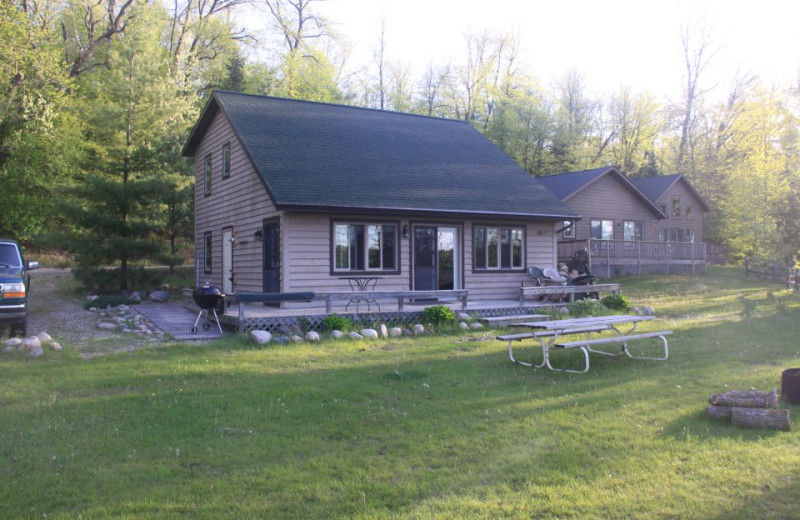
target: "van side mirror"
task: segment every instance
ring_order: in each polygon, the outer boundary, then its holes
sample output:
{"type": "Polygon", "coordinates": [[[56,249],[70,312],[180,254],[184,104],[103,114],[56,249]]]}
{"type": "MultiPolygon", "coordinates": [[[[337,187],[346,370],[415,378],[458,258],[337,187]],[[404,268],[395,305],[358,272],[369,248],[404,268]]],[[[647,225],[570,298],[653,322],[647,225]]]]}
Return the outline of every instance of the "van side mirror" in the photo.
{"type": "Polygon", "coordinates": [[[27,269],[30,270],[34,270],[39,268],[39,262],[35,261],[28,261],[27,264],[27,269]]]}

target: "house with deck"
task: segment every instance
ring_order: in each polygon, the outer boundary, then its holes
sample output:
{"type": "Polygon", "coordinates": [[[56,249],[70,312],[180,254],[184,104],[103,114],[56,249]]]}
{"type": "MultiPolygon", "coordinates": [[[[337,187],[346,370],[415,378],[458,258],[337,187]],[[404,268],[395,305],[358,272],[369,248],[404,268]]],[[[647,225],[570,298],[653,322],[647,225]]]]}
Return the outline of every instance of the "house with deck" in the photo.
{"type": "Polygon", "coordinates": [[[583,217],[581,221],[565,221],[560,229],[558,240],[558,262],[568,262],[578,250],[585,250],[589,253],[592,272],[602,277],[663,272],[696,273],[705,271],[706,249],[702,239],[703,219],[709,208],[682,175],[663,176],[631,180],[613,166],[542,177],[538,179],[568,206],[583,217]]]}
{"type": "Polygon", "coordinates": [[[372,291],[432,291],[469,290],[469,301],[501,298],[516,299],[528,265],[556,265],[557,235],[564,221],[577,221],[581,216],[466,122],[347,106],[218,91],[211,96],[184,146],[183,155],[194,158],[197,284],[211,283],[227,294],[349,291],[362,282],[372,291]]]}

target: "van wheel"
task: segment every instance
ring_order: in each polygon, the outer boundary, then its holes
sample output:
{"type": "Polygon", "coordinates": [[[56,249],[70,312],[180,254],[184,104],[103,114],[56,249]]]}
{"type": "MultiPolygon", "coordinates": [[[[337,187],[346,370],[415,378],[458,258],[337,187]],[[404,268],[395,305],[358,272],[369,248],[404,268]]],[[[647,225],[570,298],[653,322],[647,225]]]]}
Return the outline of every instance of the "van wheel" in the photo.
{"type": "Polygon", "coordinates": [[[11,336],[19,335],[23,337],[27,335],[27,329],[28,331],[27,322],[27,316],[22,321],[11,326],[11,336]]]}

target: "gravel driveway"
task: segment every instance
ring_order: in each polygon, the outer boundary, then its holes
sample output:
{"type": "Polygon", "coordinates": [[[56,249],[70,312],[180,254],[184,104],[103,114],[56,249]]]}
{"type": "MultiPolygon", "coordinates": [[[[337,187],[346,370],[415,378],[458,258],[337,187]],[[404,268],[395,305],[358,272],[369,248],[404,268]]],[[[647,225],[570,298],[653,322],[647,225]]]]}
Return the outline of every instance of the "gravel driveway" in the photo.
{"type": "Polygon", "coordinates": [[[81,292],[69,269],[42,268],[31,272],[31,291],[29,297],[28,331],[30,335],[44,331],[63,345],[73,347],[85,358],[112,352],[121,352],[130,351],[145,344],[152,345],[154,341],[129,334],[97,329],[100,323],[108,320],[99,312],[90,312],[83,308],[84,300],[81,292]]]}

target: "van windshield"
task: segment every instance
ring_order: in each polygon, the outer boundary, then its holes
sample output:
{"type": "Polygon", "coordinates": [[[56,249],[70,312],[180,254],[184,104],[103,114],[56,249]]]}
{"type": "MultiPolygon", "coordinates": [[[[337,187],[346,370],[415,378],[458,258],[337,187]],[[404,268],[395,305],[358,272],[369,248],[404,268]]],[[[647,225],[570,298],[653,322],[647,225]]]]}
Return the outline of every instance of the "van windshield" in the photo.
{"type": "Polygon", "coordinates": [[[0,267],[22,268],[22,263],[21,258],[17,247],[13,244],[0,244],[0,267]]]}

